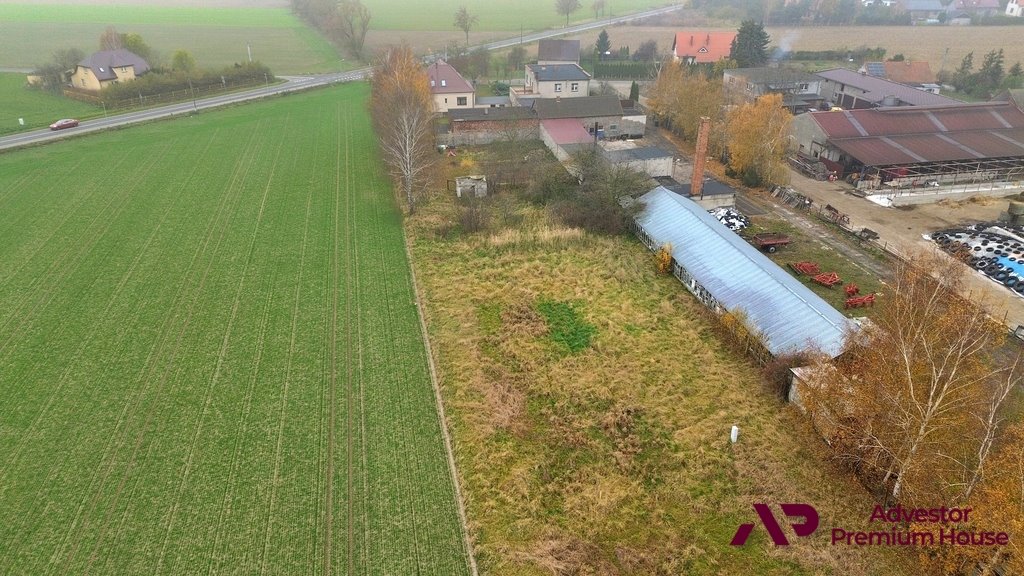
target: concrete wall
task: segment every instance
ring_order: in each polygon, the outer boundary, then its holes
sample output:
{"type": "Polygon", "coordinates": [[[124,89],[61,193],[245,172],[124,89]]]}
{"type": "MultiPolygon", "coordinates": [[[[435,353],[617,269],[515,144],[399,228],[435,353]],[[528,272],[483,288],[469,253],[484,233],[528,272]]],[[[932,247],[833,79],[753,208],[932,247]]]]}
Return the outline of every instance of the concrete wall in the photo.
{"type": "Polygon", "coordinates": [[[963,185],[947,188],[935,188],[931,190],[899,191],[880,190],[871,196],[873,202],[893,206],[901,206],[936,203],[942,200],[963,200],[975,196],[998,197],[1010,196],[1024,191],[1024,181],[1000,183],[963,185]]]}
{"type": "Polygon", "coordinates": [[[672,176],[673,166],[673,159],[670,155],[666,157],[642,160],[633,160],[621,162],[617,162],[618,165],[624,165],[647,174],[652,177],[672,176]]]}

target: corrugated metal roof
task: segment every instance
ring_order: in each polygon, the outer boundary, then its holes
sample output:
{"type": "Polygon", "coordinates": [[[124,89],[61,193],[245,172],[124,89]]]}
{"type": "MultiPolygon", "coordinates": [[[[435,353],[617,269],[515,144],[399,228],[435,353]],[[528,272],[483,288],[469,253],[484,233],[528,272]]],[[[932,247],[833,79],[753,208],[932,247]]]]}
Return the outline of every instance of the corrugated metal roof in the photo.
{"type": "Polygon", "coordinates": [[[536,99],[533,103],[533,109],[541,119],[564,118],[622,117],[622,109],[618,97],[613,95],[601,95],[566,98],[544,99],[536,99]]]}
{"type": "Polygon", "coordinates": [[[887,96],[894,96],[904,103],[914,106],[920,106],[950,104],[958,104],[959,101],[943,96],[927,92],[913,87],[844,68],[836,68],[815,73],[824,79],[843,84],[866,92],[862,95],[857,95],[857,98],[875,103],[882,103],[887,96]]]}
{"type": "Polygon", "coordinates": [[[1000,101],[949,106],[905,107],[810,113],[810,118],[819,125],[832,145],[842,150],[865,165],[876,166],[910,163],[1024,156],[1024,113],[1012,104],[1000,101]]]}
{"type": "Polygon", "coordinates": [[[657,244],[672,243],[673,256],[722,306],[731,311],[742,310],[752,325],[763,334],[768,349],[774,356],[815,346],[834,358],[840,353],[846,331],[856,327],[853,323],[804,285],[718,221],[696,203],[659,186],[639,198],[646,206],[637,217],[638,223],[657,244]]]}

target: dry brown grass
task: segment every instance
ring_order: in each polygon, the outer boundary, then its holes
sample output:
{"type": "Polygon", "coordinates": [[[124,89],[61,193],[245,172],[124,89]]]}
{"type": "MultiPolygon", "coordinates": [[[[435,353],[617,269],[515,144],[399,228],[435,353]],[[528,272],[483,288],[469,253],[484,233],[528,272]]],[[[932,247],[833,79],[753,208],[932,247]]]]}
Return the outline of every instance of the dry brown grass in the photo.
{"type": "MultiPolygon", "coordinates": [[[[792,50],[822,50],[865,46],[886,48],[888,57],[902,52],[907,59],[928,61],[933,71],[938,73],[943,63],[943,54],[949,49],[945,64],[947,70],[955,69],[970,50],[975,52],[975,67],[979,66],[984,54],[991,50],[1003,49],[1007,68],[1017,61],[1024,63],[1024,44],[1019,40],[1024,33],[1024,27],[1014,26],[959,27],[945,26],[882,26],[876,27],[850,26],[846,27],[767,27],[773,45],[778,45],[784,38],[792,50]]],[[[619,26],[607,29],[614,46],[630,45],[635,48],[648,39],[657,40],[660,52],[666,53],[670,50],[676,26],[619,26]]],[[[597,39],[598,30],[575,36],[585,45],[593,44],[597,39]]],[[[719,27],[708,30],[734,30],[735,27],[719,27]]],[[[695,24],[688,24],[686,28],[693,28],[695,24]]],[[[859,62],[848,64],[859,66],[859,62]]]]}
{"type": "Polygon", "coordinates": [[[407,226],[449,417],[478,560],[484,573],[502,575],[561,574],[896,574],[908,571],[890,552],[829,547],[826,528],[784,550],[766,545],[763,533],[742,549],[727,545],[739,523],[752,520],[752,502],[810,502],[820,510],[823,528],[833,524],[863,526],[873,505],[856,482],[830,465],[817,437],[790,408],[780,405],[762,383],[757,368],[729,351],[715,337],[700,308],[674,278],[656,275],[649,253],[635,240],[570,234],[543,222],[544,214],[531,209],[526,232],[500,232],[467,237],[437,233],[452,211],[452,200],[439,194],[425,203],[407,226]],[[597,331],[590,348],[573,356],[553,345],[534,306],[541,297],[571,302],[597,331]],[[726,435],[734,423],[742,428],[740,443],[731,446],[726,435]],[[493,242],[492,238],[523,234],[531,241],[493,242]]]}

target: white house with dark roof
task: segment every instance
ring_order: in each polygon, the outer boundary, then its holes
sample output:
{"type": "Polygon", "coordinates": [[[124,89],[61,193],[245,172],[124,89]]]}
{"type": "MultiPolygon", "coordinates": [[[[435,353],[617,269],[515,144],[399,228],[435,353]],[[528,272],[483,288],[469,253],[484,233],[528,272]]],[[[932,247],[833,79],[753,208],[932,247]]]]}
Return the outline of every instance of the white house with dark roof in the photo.
{"type": "Polygon", "coordinates": [[[521,99],[554,98],[570,98],[585,97],[589,95],[590,74],[577,64],[530,64],[526,65],[525,84],[522,88],[515,88],[509,93],[514,103],[518,103],[521,99]]]}
{"type": "Polygon", "coordinates": [[[475,104],[475,91],[472,85],[452,66],[440,58],[426,68],[431,92],[433,96],[435,112],[443,113],[451,109],[466,108],[473,108],[475,104]]]}
{"type": "Polygon", "coordinates": [[[71,76],[71,83],[77,89],[96,92],[111,84],[133,80],[150,71],[150,66],[146,61],[137,55],[125,49],[98,51],[79,62],[71,76]]]}
{"type": "Polygon", "coordinates": [[[1005,9],[1005,16],[1018,17],[1024,16],[1024,6],[1017,0],[1009,0],[1005,9]]]}

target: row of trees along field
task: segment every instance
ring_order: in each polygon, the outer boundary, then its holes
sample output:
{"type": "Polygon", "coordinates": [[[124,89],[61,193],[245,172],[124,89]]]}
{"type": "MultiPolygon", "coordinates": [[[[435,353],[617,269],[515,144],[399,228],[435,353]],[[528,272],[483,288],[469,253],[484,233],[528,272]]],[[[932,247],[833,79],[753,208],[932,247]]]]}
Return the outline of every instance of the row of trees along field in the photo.
{"type": "Polygon", "coordinates": [[[336,45],[345,49],[355,58],[364,59],[366,55],[364,51],[366,37],[372,17],[371,11],[359,0],[290,0],[292,11],[309,24],[317,29],[336,45]]]}
{"type": "Polygon", "coordinates": [[[663,63],[657,79],[650,90],[648,105],[659,121],[685,140],[695,141],[700,117],[712,118],[712,130],[709,142],[710,152],[726,160],[729,173],[751,186],[767,186],[787,183],[789,174],[786,164],[786,147],[791,115],[782,105],[782,96],[778,94],[767,95],[752,103],[727,103],[721,79],[725,70],[731,68],[763,65],[768,59],[767,48],[770,38],[761,25],[752,21],[742,23],[732,47],[730,58],[721,60],[710,66],[677,64],[667,60],[663,63]]]}
{"type": "MultiPolygon", "coordinates": [[[[951,507],[972,508],[972,515],[957,530],[1005,532],[1012,536],[1006,546],[935,546],[922,550],[923,573],[960,574],[991,574],[1000,565],[1008,573],[1024,573],[1024,460],[1024,424],[1021,420],[1020,391],[1024,366],[1017,346],[1005,346],[1007,331],[976,302],[964,298],[964,265],[939,253],[924,253],[907,262],[897,260],[887,303],[872,318],[873,322],[849,337],[844,354],[831,364],[822,359],[799,392],[819,431],[827,438],[836,457],[849,466],[867,488],[889,504],[923,508],[951,507]]],[[[937,543],[939,526],[927,523],[910,529],[934,532],[937,543]]]]}
{"type": "Polygon", "coordinates": [[[414,213],[417,193],[428,181],[436,162],[436,155],[433,150],[434,140],[433,103],[426,71],[407,44],[388,49],[381,57],[375,69],[371,82],[371,98],[370,107],[372,120],[383,158],[404,196],[410,214],[414,213]]]}

